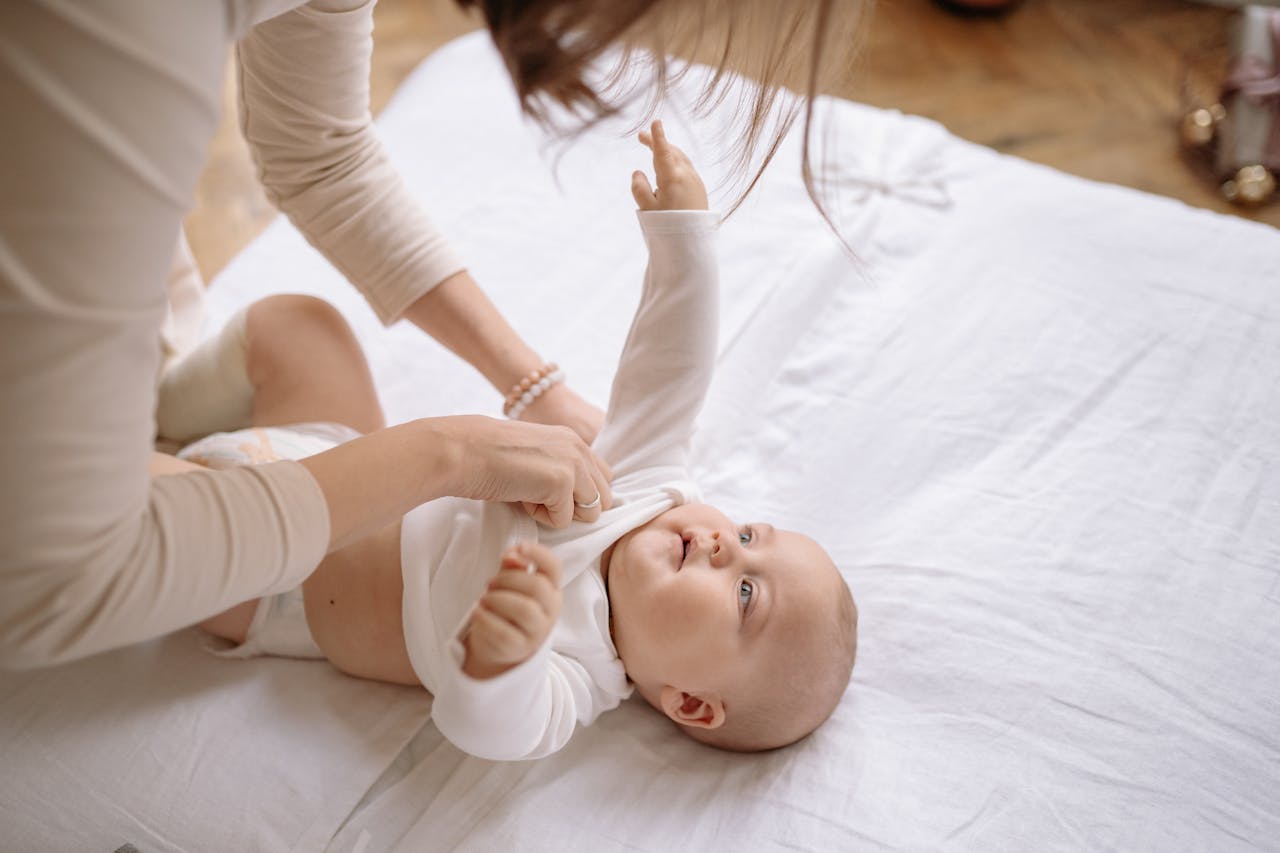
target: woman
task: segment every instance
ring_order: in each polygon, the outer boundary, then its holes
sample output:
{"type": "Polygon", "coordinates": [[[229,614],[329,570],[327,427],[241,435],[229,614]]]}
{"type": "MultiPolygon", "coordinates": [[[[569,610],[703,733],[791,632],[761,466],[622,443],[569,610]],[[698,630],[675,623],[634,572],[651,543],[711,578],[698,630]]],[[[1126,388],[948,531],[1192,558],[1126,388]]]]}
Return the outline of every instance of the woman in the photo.
{"type": "MultiPolygon", "coordinates": [[[[0,247],[0,667],[43,666],[160,635],[249,599],[297,586],[326,553],[383,526],[418,504],[445,495],[525,502],[541,520],[562,527],[573,517],[592,520],[609,505],[608,474],[587,447],[600,415],[563,385],[552,385],[519,413],[529,423],[469,417],[426,419],[383,429],[300,462],[161,477],[175,463],[153,452],[168,271],[214,125],[226,46],[236,42],[243,128],[271,198],[364,295],[387,324],[406,316],[475,366],[503,395],[544,365],[488,302],[393,172],[371,129],[367,88],[373,0],[234,0],[182,3],[21,0],[0,8],[0,247]]],[[[614,110],[619,96],[587,83],[587,66],[621,38],[650,49],[734,64],[765,84],[748,104],[742,163],[758,148],[770,153],[796,111],[771,124],[773,97],[784,83],[814,94],[831,59],[846,56],[859,4],[829,0],[458,0],[481,9],[528,112],[547,118],[549,103],[567,107],[587,123],[614,110]]],[[[188,404],[161,397],[162,410],[183,423],[188,404]]],[[[658,64],[652,83],[661,87],[666,69],[658,64]]]]}

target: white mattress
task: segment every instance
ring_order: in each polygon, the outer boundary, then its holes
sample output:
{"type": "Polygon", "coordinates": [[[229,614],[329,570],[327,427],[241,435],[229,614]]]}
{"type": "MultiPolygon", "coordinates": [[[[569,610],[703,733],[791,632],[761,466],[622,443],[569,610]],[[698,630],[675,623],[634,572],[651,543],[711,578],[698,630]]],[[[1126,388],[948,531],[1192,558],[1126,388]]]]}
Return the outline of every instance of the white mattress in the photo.
{"type": "MultiPolygon", "coordinates": [[[[322,663],[217,660],[197,653],[195,632],[47,672],[0,678],[0,834],[36,849],[245,850],[632,850],[709,849],[1280,850],[1280,237],[1274,229],[1120,188],[1090,183],[964,143],[931,122],[840,102],[823,105],[842,141],[832,163],[841,188],[836,217],[860,258],[850,263],[804,196],[791,143],[748,204],[722,228],[724,311],[719,371],[698,430],[698,472],[709,499],[739,517],[799,528],[824,541],[845,573],[861,607],[860,654],[852,685],[834,717],[808,741],[772,754],[739,757],[696,746],[638,702],[607,715],[549,760],[496,764],[461,755],[428,724],[409,740],[429,705],[418,692],[344,679],[322,663]]],[[[521,121],[498,61],[482,36],[469,36],[439,51],[410,78],[380,123],[403,172],[509,319],[590,398],[602,404],[636,297],[644,255],[627,187],[644,154],[611,123],[562,154],[521,121]]],[[[281,221],[230,266],[210,292],[214,321],[270,291],[314,292],[341,306],[364,343],[391,419],[498,409],[501,401],[482,379],[405,323],[384,332],[355,292],[281,221]]],[[[679,91],[663,111],[670,134],[705,165],[722,149],[718,123],[684,119],[679,91]]]]}

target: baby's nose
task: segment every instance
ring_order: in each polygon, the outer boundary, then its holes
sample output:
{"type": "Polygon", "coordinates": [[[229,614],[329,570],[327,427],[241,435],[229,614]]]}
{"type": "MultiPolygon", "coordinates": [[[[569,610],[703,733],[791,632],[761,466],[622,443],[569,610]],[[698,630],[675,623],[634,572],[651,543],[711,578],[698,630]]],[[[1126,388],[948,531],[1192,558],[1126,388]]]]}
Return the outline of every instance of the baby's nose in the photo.
{"type": "Polygon", "coordinates": [[[710,535],[711,540],[710,557],[711,565],[716,568],[722,567],[727,563],[729,555],[729,549],[722,541],[720,531],[713,531],[710,535]]]}

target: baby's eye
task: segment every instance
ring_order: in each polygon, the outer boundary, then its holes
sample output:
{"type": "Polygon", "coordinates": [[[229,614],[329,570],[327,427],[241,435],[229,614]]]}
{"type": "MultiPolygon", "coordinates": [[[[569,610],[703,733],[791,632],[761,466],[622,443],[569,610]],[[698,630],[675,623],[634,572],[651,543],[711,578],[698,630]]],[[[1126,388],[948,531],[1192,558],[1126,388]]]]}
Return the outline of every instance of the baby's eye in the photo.
{"type": "Polygon", "coordinates": [[[740,544],[744,546],[749,545],[753,538],[753,533],[752,529],[748,527],[749,528],[743,528],[739,533],[740,544]]]}
{"type": "Polygon", "coordinates": [[[741,606],[745,609],[750,603],[754,590],[753,584],[749,581],[745,579],[740,581],[739,588],[739,597],[741,606]]]}

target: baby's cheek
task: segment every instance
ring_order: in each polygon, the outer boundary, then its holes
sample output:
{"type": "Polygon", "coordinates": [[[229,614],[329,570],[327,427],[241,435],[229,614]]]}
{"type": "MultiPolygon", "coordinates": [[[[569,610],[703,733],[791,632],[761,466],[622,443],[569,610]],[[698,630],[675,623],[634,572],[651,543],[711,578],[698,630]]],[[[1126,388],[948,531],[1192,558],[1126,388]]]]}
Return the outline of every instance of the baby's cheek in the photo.
{"type": "Polygon", "coordinates": [[[662,615],[670,630],[685,634],[707,621],[708,615],[708,596],[705,591],[694,585],[674,581],[660,586],[655,590],[655,609],[662,615]]]}

